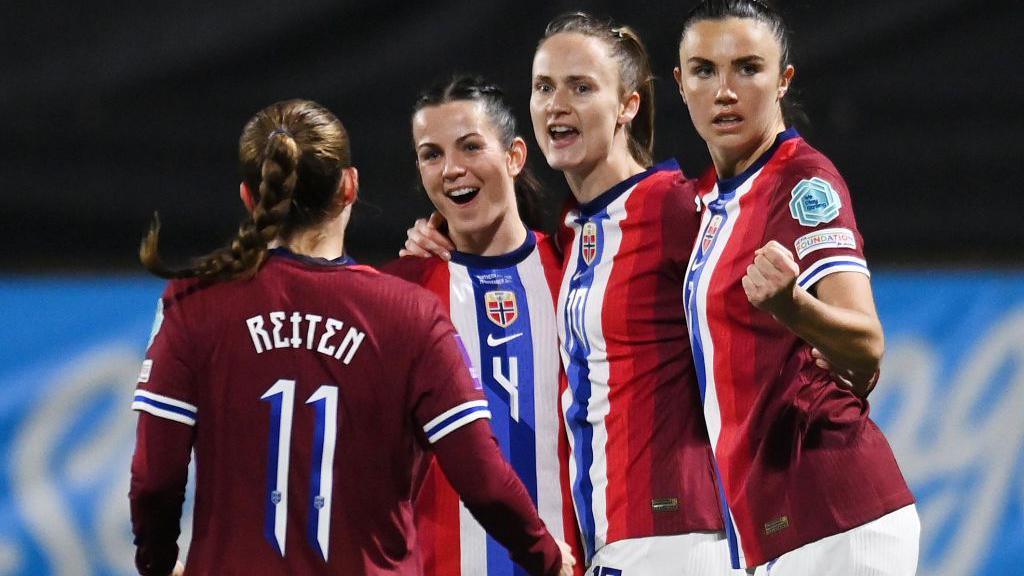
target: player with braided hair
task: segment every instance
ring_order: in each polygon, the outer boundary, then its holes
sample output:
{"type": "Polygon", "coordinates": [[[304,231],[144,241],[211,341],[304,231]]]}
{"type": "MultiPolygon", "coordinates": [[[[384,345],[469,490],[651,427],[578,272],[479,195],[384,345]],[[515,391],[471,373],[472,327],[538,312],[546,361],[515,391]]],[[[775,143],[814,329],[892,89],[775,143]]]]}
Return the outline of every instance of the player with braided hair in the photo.
{"type": "Polygon", "coordinates": [[[230,244],[183,269],[170,269],[159,260],[157,225],[145,237],[140,256],[147,269],[172,280],[164,292],[132,407],[140,412],[130,491],[137,569],[144,575],[167,575],[175,565],[180,516],[190,452],[196,453],[196,495],[193,536],[186,565],[190,574],[419,574],[420,564],[411,507],[431,452],[468,509],[529,574],[561,574],[573,561],[546,530],[520,480],[502,457],[488,423],[487,403],[466,368],[465,353],[437,297],[409,283],[351,263],[344,255],[344,233],[358,188],[358,173],[351,165],[346,132],[335,115],[311,101],[291,100],[266,107],[247,123],[240,139],[241,195],[250,213],[230,244]]]}

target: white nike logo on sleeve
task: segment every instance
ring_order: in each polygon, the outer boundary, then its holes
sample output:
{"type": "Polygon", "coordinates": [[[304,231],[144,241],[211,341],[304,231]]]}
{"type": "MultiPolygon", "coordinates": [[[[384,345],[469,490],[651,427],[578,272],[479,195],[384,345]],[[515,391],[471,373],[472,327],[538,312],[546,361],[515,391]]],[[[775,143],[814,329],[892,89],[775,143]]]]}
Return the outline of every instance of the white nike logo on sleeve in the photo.
{"type": "Polygon", "coordinates": [[[495,338],[493,334],[489,334],[487,338],[487,344],[491,347],[495,347],[504,344],[513,340],[521,336],[524,333],[517,333],[508,336],[499,338],[495,338]]]}

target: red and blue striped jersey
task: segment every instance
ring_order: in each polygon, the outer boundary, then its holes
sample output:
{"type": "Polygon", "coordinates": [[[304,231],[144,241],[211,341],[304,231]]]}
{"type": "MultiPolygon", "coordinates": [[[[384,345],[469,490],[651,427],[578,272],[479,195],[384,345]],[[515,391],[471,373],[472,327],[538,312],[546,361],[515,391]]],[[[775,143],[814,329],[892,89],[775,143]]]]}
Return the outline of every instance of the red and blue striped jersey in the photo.
{"type": "Polygon", "coordinates": [[[686,179],[673,160],[623,181],[590,202],[570,209],[564,217],[565,263],[558,300],[558,327],[569,386],[561,400],[571,447],[570,472],[572,493],[587,560],[604,545],[621,539],[723,530],[713,481],[712,456],[703,420],[684,318],[683,290],[689,246],[678,239],[695,237],[699,220],[696,212],[694,183],[686,179]]]}
{"type": "MultiPolygon", "coordinates": [[[[527,488],[551,534],[572,544],[575,556],[579,559],[578,540],[568,492],[568,446],[558,407],[559,394],[566,386],[559,361],[554,306],[561,261],[552,239],[531,231],[523,245],[509,254],[498,256],[478,256],[455,251],[449,263],[437,259],[403,258],[382,269],[423,286],[440,297],[446,306],[469,355],[472,373],[485,392],[492,417],[491,424],[503,452],[527,488]]],[[[470,515],[436,465],[431,468],[415,503],[416,519],[426,575],[448,576],[469,575],[506,576],[526,574],[512,563],[507,551],[494,541],[470,515]]]]}
{"type": "Polygon", "coordinates": [[[774,239],[792,251],[800,267],[797,285],[810,290],[823,277],[841,270],[869,274],[846,185],[830,161],[810,146],[792,129],[781,133],[772,147],[742,174],[710,185],[701,200],[706,208],[688,268],[687,314],[707,428],[714,449],[723,496],[722,502],[734,567],[750,567],[762,564],[805,544],[855,527],[914,502],[886,440],[869,416],[868,402],[835,385],[829,372],[815,365],[808,345],[773,317],[750,304],[740,283],[758,248],[774,239]]]}

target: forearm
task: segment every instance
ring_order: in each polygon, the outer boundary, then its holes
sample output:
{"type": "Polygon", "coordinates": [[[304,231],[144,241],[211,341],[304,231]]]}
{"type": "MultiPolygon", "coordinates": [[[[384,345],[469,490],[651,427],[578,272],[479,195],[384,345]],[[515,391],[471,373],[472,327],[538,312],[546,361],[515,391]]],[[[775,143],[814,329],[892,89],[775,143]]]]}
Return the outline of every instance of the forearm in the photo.
{"type": "Polygon", "coordinates": [[[531,574],[558,574],[561,567],[561,555],[557,545],[539,517],[526,489],[502,455],[487,423],[482,420],[468,425],[437,442],[433,447],[445,475],[468,509],[487,532],[509,549],[513,559],[531,574]]]}
{"type": "Polygon", "coordinates": [[[859,374],[872,374],[878,370],[884,349],[884,338],[881,325],[877,317],[873,314],[824,302],[804,289],[798,287],[794,290],[792,303],[773,312],[774,317],[804,340],[822,352],[832,364],[839,368],[851,370],[859,374]]]}
{"type": "Polygon", "coordinates": [[[177,539],[180,532],[180,519],[186,484],[193,430],[186,425],[143,413],[139,417],[136,446],[131,469],[130,506],[136,552],[136,566],[140,574],[164,576],[171,573],[178,555],[177,539]]]}

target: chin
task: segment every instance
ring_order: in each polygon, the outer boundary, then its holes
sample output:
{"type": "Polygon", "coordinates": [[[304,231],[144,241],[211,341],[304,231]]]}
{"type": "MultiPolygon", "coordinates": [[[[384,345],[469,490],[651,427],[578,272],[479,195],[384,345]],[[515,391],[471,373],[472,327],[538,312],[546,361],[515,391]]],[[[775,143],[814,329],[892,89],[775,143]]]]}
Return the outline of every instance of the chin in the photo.
{"type": "Polygon", "coordinates": [[[577,167],[581,164],[581,160],[577,158],[573,158],[566,155],[556,152],[551,155],[546,157],[549,166],[554,170],[563,171],[570,170],[577,167]]]}

